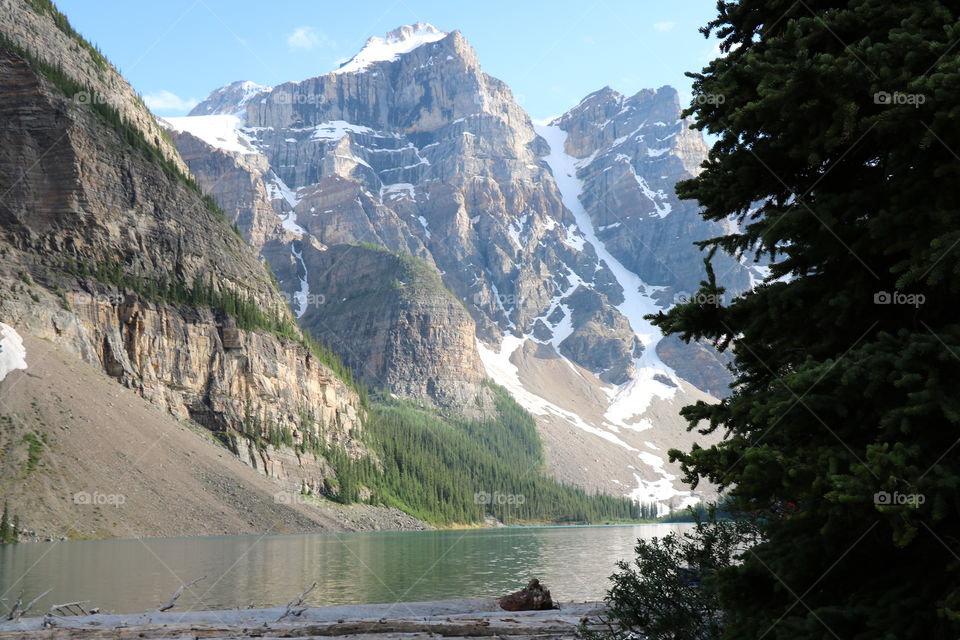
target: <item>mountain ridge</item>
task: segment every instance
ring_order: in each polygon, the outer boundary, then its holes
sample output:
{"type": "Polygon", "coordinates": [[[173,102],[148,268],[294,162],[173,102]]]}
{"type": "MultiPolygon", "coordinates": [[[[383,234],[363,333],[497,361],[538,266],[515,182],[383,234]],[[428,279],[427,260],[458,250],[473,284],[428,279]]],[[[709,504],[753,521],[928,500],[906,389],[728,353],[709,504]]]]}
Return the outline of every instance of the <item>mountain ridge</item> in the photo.
{"type": "MultiPolygon", "coordinates": [[[[155,120],[123,78],[107,63],[95,64],[96,51],[79,38],[52,4],[5,1],[0,18],[0,72],[5,88],[0,107],[7,126],[0,133],[0,188],[6,194],[0,212],[0,318],[35,344],[64,351],[166,412],[170,425],[182,420],[206,427],[232,448],[233,454],[283,492],[321,494],[335,472],[322,457],[296,455],[273,446],[274,433],[297,441],[319,441],[355,456],[368,452],[361,442],[363,400],[336,369],[336,359],[306,341],[267,270],[208,196],[203,195],[167,137],[152,134],[155,120]],[[60,66],[47,64],[67,37],[73,43],[60,66]],[[36,30],[27,44],[18,44],[21,32],[9,26],[11,20],[36,30]]],[[[14,468],[22,442],[14,438],[5,466],[4,492],[19,476],[14,468]]],[[[67,500],[67,494],[32,496],[41,500],[67,500]]],[[[21,435],[26,423],[14,421],[10,434],[21,435]]],[[[28,380],[37,355],[27,352],[28,380]]],[[[55,440],[54,425],[40,425],[55,440]]],[[[69,507],[79,516],[83,505],[69,507]]]]}
{"type": "MultiPolygon", "coordinates": [[[[666,348],[641,316],[666,308],[700,282],[703,257],[686,244],[703,233],[695,207],[675,199],[672,182],[692,175],[707,153],[699,134],[684,129],[676,92],[667,87],[626,97],[608,88],[595,92],[550,125],[564,136],[561,150],[544,138],[502,82],[483,73],[474,50],[455,30],[437,40],[372,64],[359,73],[332,73],[276,86],[245,104],[233,125],[244,151],[232,150],[200,128],[196,118],[170,119],[174,137],[201,183],[216,196],[272,265],[289,300],[323,293],[321,281],[311,274],[326,271],[320,256],[335,246],[367,242],[425,259],[469,310],[476,329],[462,326],[458,335],[475,335],[477,358],[518,336],[570,364],[570,374],[582,366],[607,399],[609,418],[601,413],[587,422],[556,410],[551,414],[604,439],[620,439],[616,430],[634,429],[628,404],[641,395],[682,398],[694,388],[677,377],[672,361],[704,390],[723,393],[726,378],[723,363],[709,348],[672,343],[666,348]],[[572,199],[557,186],[564,173],[547,161],[551,154],[570,154],[569,178],[581,186],[572,199]],[[243,204],[230,191],[236,185],[244,189],[243,204]],[[611,204],[621,211],[620,219],[609,216],[611,204]]],[[[414,357],[403,349],[418,343],[409,325],[395,329],[395,369],[413,369],[414,357]]],[[[470,393],[413,393],[413,398],[460,408],[470,405],[470,393]]],[[[735,293],[751,283],[743,265],[724,262],[725,281],[735,293]]],[[[468,377],[439,365],[427,388],[437,388],[468,377]]],[[[657,454],[655,464],[641,463],[644,482],[660,482],[666,463],[657,454]]],[[[347,352],[335,335],[313,326],[336,349],[347,352]]],[[[541,358],[519,358],[534,369],[550,366],[541,358]]],[[[588,485],[611,492],[624,492],[606,480],[588,485]]],[[[445,349],[437,348],[432,356],[435,363],[445,362],[445,349]]],[[[222,113],[237,113],[238,105],[220,104],[222,113]]],[[[550,468],[562,476],[562,461],[553,459],[550,468]]],[[[542,402],[533,399],[525,407],[536,413],[542,402]]],[[[195,112],[208,112],[214,102],[203,102],[195,112]]],[[[519,357],[519,344],[506,358],[519,357]]],[[[634,481],[629,471],[618,482],[634,481]]]]}

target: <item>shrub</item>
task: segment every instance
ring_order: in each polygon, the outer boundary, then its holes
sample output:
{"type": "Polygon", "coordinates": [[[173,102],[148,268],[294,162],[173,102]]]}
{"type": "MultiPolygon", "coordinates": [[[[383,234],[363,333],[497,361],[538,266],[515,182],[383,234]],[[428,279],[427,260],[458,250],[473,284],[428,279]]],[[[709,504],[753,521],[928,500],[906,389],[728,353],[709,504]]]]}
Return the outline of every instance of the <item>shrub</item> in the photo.
{"type": "Polygon", "coordinates": [[[717,576],[736,563],[739,556],[756,541],[755,529],[750,523],[716,519],[712,509],[706,520],[699,520],[693,530],[648,540],[639,539],[635,548],[636,557],[632,563],[618,562],[619,573],[612,575],[613,585],[607,595],[612,634],[614,638],[643,637],[652,640],[718,640],[722,636],[723,622],[717,588],[717,576]]]}

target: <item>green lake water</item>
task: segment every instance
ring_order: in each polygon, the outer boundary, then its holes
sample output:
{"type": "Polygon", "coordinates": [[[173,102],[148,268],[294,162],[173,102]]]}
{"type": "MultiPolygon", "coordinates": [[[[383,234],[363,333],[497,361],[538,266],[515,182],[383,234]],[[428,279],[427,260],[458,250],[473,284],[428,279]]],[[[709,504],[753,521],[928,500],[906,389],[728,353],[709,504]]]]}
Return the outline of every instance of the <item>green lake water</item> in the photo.
{"type": "Polygon", "coordinates": [[[207,576],[180,599],[176,610],[281,606],[313,582],[319,583],[307,601],[312,605],[423,601],[450,598],[499,596],[521,588],[531,576],[541,579],[558,602],[602,599],[618,559],[631,559],[637,537],[652,538],[690,525],[660,524],[627,526],[536,527],[451,531],[356,533],[86,541],[8,545],[0,547],[0,591],[9,603],[22,592],[25,602],[49,588],[54,590],[33,609],[42,613],[51,604],[85,599],[105,612],[125,613],[151,610],[167,600],[180,583],[207,576]]]}

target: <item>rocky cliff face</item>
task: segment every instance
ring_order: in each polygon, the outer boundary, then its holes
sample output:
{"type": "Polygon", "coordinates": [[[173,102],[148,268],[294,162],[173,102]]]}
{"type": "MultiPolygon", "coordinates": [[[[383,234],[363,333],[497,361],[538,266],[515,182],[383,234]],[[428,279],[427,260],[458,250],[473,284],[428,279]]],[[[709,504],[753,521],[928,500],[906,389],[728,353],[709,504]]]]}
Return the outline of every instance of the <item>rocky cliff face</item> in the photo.
{"type": "Polygon", "coordinates": [[[65,74],[84,86],[67,96],[80,104],[106,104],[114,109],[140,132],[145,139],[151,142],[165,159],[186,172],[186,167],[160,126],[133,89],[106,58],[71,28],[66,18],[49,1],[0,0],[0,33],[23,47],[27,47],[35,56],[51,65],[60,67],[65,74]]]}
{"type": "MultiPolygon", "coordinates": [[[[726,232],[722,224],[702,220],[698,215],[696,202],[678,200],[674,190],[675,183],[696,176],[708,151],[700,133],[689,128],[689,122],[678,118],[681,108],[676,90],[671,87],[642,91],[628,98],[607,87],[588,96],[578,105],[553,123],[567,133],[565,151],[578,160],[577,176],[583,183],[582,202],[596,230],[597,237],[621,263],[645,281],[662,286],[653,296],[665,305],[673,304],[675,296],[696,292],[703,277],[702,252],[692,244],[693,240],[720,236],[726,232]]],[[[714,266],[718,277],[734,292],[743,291],[750,286],[750,271],[727,256],[714,256],[714,266]]]]}
{"type": "Polygon", "coordinates": [[[410,255],[393,253],[370,245],[339,245],[322,252],[307,244],[302,257],[311,272],[322,275],[312,282],[324,292],[322,300],[314,300],[300,320],[301,325],[315,334],[333,337],[347,363],[366,380],[376,381],[376,386],[407,397],[433,399],[442,406],[454,406],[475,414],[478,400],[492,411],[493,406],[482,384],[486,375],[475,347],[475,325],[466,308],[444,285],[435,267],[410,255]]]}
{"type": "MultiPolygon", "coordinates": [[[[286,304],[255,255],[218,212],[210,206],[167,154],[175,152],[150,138],[152,118],[112,67],[96,66],[93,79],[81,73],[93,58],[92,50],[72,38],[62,67],[70,81],[89,81],[121,102],[115,111],[107,113],[63,90],[74,85],[24,58],[26,48],[34,58],[46,59],[67,35],[49,16],[37,14],[29,2],[3,3],[3,32],[14,44],[0,44],[0,79],[5,89],[0,101],[0,192],[6,194],[0,212],[0,319],[20,330],[61,345],[179,418],[190,419],[221,433],[263,438],[273,429],[289,432],[295,440],[327,441],[357,452],[362,410],[357,395],[302,345],[286,304]],[[31,38],[21,39],[23,25],[30,25],[31,38]]],[[[321,464],[288,470],[313,483],[326,472],[321,464]]]]}
{"type": "MultiPolygon", "coordinates": [[[[700,133],[689,128],[690,122],[679,118],[681,110],[677,92],[671,87],[643,90],[629,98],[607,87],[585,97],[579,104],[552,123],[566,133],[564,151],[576,160],[575,170],[582,189],[579,198],[594,227],[597,239],[616,259],[645,282],[658,285],[650,295],[662,308],[691,299],[704,277],[703,254],[692,242],[726,234],[724,224],[702,220],[695,202],[678,200],[674,187],[678,182],[697,176],[708,151],[700,133]]],[[[671,337],[657,343],[657,355],[680,376],[702,390],[720,396],[728,394],[729,375],[725,366],[729,360],[707,345],[687,344],[671,337]]],[[[715,255],[712,262],[718,280],[733,297],[763,277],[762,269],[736,261],[727,255],[715,255]]]]}
{"type": "MultiPolygon", "coordinates": [[[[459,32],[445,33],[419,23],[370,41],[357,56],[332,73],[270,88],[239,82],[217,90],[188,117],[168,119],[175,141],[204,188],[215,194],[250,241],[271,264],[298,319],[364,373],[368,382],[407,396],[458,409],[474,406],[483,372],[508,387],[540,420],[547,442],[557,432],[557,419],[597,440],[624,442],[627,457],[636,457],[646,441],[665,449],[674,444],[619,436],[650,420],[671,421],[649,398],[670,398],[673,404],[726,390],[723,364],[710,349],[665,341],[643,316],[668,307],[702,280],[702,258],[692,241],[724,233],[722,228],[702,223],[694,206],[675,199],[673,183],[695,174],[707,151],[699,134],[685,129],[675,91],[665,88],[626,98],[610,90],[599,91],[553,123],[534,125],[502,82],[483,73],[473,50],[459,32]],[[468,308],[469,319],[440,292],[423,297],[390,285],[393,258],[356,248],[361,242],[417,257],[438,271],[445,286],[468,308]],[[587,380],[599,404],[589,410],[557,404],[565,389],[580,388],[570,372],[587,380]],[[557,386],[532,380],[548,370],[557,386]]],[[[635,474],[624,464],[616,481],[639,488],[673,482],[657,474],[664,460],[647,450],[646,471],[635,474]]],[[[720,259],[717,272],[734,293],[751,282],[747,267],[720,259]]],[[[557,445],[551,462],[561,476],[569,449],[557,445]]],[[[613,481],[591,482],[589,470],[576,481],[617,493],[613,481]]]]}
{"type": "MultiPolygon", "coordinates": [[[[592,293],[570,298],[584,303],[583,316],[565,350],[570,357],[614,380],[625,381],[636,345],[626,319],[610,302],[620,296],[615,278],[585,243],[541,158],[548,149],[503,83],[481,72],[475,52],[457,31],[446,35],[426,25],[415,25],[386,36],[409,51],[386,60],[374,60],[364,52],[338,71],[297,83],[289,83],[249,96],[236,83],[218,91],[193,111],[194,117],[170,120],[176,141],[202,184],[218,196],[248,237],[270,261],[296,311],[306,313],[296,302],[298,292],[325,294],[326,285],[302,259],[298,243],[321,249],[342,244],[368,242],[425,259],[442,273],[445,285],[468,304],[481,338],[498,342],[505,329],[553,337],[559,327],[570,325],[571,305],[561,302],[588,281],[592,293]],[[273,216],[261,205],[234,207],[229,193],[256,197],[247,184],[264,183],[273,216]],[[588,320],[599,306],[608,324],[603,330],[588,320]],[[194,147],[199,137],[216,149],[199,158],[194,147]],[[211,156],[235,158],[233,167],[221,160],[213,167],[211,156]],[[216,135],[222,128],[234,132],[228,136],[216,135]],[[266,228],[274,230],[269,240],[261,232],[266,228]],[[270,169],[262,170],[259,158],[265,159],[270,169]],[[301,239],[283,237],[287,231],[301,239]]],[[[420,389],[438,389],[452,380],[475,380],[474,372],[442,366],[446,357],[439,349],[432,357],[439,374],[420,389]]],[[[404,350],[402,332],[393,333],[400,342],[393,354],[396,368],[413,368],[413,350],[404,350]]],[[[450,394],[422,396],[443,404],[454,398],[470,399],[468,388],[450,394]]],[[[321,337],[336,346],[341,338],[315,325],[321,337]]],[[[463,361],[477,362],[475,351],[463,361]]]]}

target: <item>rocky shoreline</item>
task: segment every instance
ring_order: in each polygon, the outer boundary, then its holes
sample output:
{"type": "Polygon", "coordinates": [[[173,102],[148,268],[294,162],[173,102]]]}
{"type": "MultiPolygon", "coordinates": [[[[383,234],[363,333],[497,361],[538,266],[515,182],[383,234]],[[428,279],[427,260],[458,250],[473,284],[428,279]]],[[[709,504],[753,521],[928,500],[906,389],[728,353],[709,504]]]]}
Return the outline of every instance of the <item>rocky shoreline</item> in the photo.
{"type": "Polygon", "coordinates": [[[351,638],[373,640],[402,637],[411,639],[444,638],[510,637],[515,639],[536,638],[574,638],[581,627],[598,630],[603,628],[604,604],[595,602],[569,603],[558,609],[535,611],[504,611],[496,599],[458,599],[430,602],[332,606],[311,608],[283,607],[262,609],[177,612],[173,611],[115,615],[51,616],[0,623],[0,638],[63,639],[160,639],[185,638],[213,640],[262,637],[332,638],[351,638]]]}

